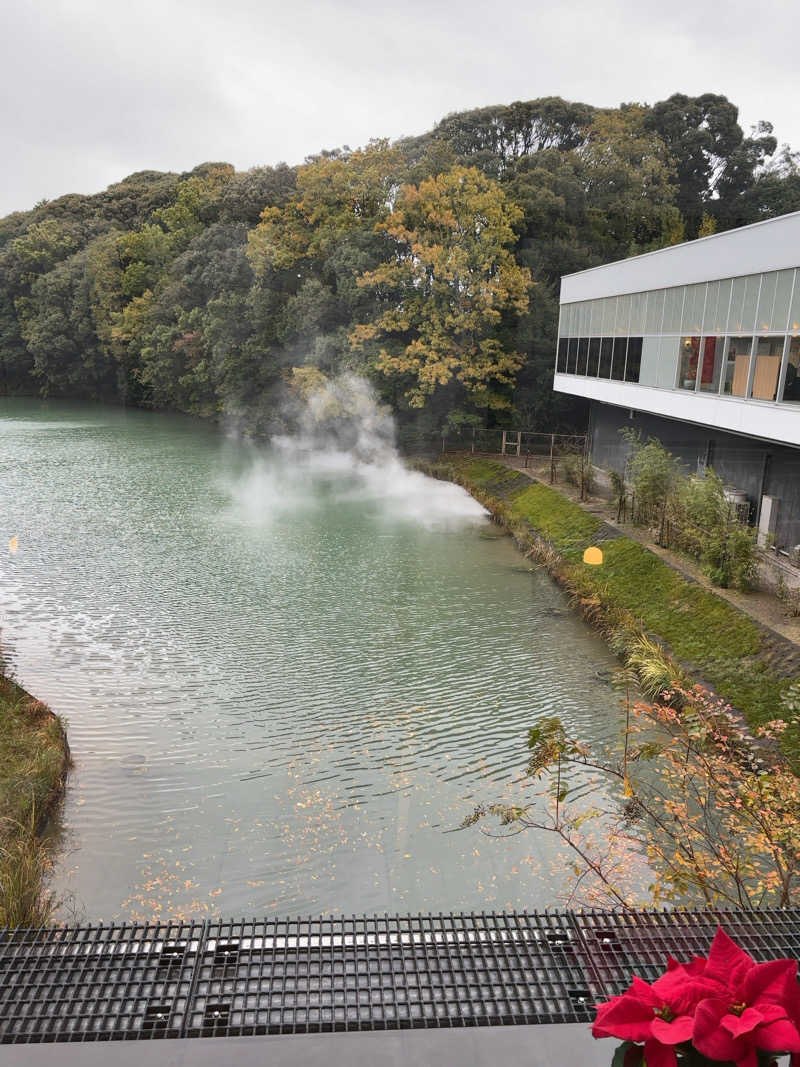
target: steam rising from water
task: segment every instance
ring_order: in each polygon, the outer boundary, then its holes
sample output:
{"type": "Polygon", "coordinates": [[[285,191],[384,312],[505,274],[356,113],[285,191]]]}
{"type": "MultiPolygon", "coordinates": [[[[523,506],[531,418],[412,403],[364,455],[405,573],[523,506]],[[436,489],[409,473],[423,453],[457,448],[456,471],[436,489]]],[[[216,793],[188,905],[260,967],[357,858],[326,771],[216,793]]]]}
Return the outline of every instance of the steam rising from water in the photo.
{"type": "Polygon", "coordinates": [[[341,501],[356,500],[372,507],[377,516],[394,520],[403,519],[432,528],[451,528],[485,519],[487,512],[463,489],[451,483],[438,481],[406,467],[396,450],[394,421],[390,411],[379,403],[370,383],[352,374],[344,374],[311,393],[298,415],[295,434],[273,437],[270,451],[255,458],[249,470],[230,488],[236,516],[252,523],[267,522],[281,515],[301,513],[341,501]]]}

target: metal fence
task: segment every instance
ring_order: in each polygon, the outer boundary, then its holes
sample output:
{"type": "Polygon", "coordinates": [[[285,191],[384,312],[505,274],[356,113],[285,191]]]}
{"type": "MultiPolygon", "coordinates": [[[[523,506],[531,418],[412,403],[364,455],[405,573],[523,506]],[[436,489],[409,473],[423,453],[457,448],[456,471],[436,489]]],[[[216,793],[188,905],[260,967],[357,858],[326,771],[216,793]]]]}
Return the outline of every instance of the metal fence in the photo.
{"type": "Polygon", "coordinates": [[[585,451],[587,444],[586,435],[574,435],[536,432],[511,429],[488,429],[467,427],[460,430],[443,431],[441,437],[441,453],[465,452],[522,458],[535,456],[557,458],[568,453],[574,454],[585,451]]]}
{"type": "Polygon", "coordinates": [[[96,926],[0,933],[0,1041],[4,1043],[75,1042],[421,1028],[438,1028],[591,1021],[595,1004],[626,989],[634,973],[650,981],[665,969],[669,954],[684,961],[708,949],[718,922],[758,961],[781,956],[800,959],[800,910],[749,912],[558,912],[296,919],[96,926]]]}

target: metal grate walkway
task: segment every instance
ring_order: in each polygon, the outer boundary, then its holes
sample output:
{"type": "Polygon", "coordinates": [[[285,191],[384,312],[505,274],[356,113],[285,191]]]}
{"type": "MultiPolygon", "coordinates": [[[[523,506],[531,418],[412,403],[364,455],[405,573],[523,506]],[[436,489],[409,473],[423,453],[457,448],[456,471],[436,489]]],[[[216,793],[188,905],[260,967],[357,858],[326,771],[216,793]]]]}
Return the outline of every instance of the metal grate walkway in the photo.
{"type": "Polygon", "coordinates": [[[0,931],[0,1041],[4,1043],[67,1042],[481,1026],[592,1021],[594,1004],[625,989],[634,973],[651,980],[664,970],[668,954],[684,961],[707,950],[719,922],[756,960],[785,956],[800,959],[800,911],[728,912],[724,911],[619,913],[598,911],[343,918],[91,926],[37,931],[0,931]]]}

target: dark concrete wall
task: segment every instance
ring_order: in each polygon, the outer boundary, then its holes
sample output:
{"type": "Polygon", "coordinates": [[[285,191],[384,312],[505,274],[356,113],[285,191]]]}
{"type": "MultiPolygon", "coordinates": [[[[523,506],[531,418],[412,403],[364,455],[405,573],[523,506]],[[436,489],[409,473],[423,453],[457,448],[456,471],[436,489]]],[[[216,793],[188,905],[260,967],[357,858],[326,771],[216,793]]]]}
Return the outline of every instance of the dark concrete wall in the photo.
{"type": "Polygon", "coordinates": [[[779,498],[776,542],[779,547],[789,549],[800,543],[800,450],[635,411],[631,418],[630,411],[593,401],[590,419],[592,461],[598,467],[623,472],[629,449],[619,431],[625,426],[639,430],[644,438],[655,437],[693,474],[704,463],[711,442],[712,450],[711,465],[725,483],[746,493],[751,502],[751,520],[755,521],[760,495],[765,494],[779,498]]]}

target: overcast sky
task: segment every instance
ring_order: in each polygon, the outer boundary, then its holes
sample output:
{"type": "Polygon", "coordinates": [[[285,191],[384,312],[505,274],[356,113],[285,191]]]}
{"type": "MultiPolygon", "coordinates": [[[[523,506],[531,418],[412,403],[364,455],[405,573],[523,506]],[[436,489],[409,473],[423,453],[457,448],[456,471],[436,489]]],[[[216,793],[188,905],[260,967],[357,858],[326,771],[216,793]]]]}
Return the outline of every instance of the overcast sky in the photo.
{"type": "Polygon", "coordinates": [[[292,164],[321,149],[423,132],[449,111],[551,95],[608,107],[627,101],[654,102],[678,91],[723,93],[738,105],[744,129],[762,118],[773,122],[778,139],[800,149],[797,60],[800,6],[795,0],[729,0],[724,5],[703,0],[493,0],[282,0],[3,0],[0,70],[5,161],[0,197],[0,215],[67,192],[92,193],[138,169],[187,170],[203,160],[227,160],[239,169],[284,160],[292,164]]]}

